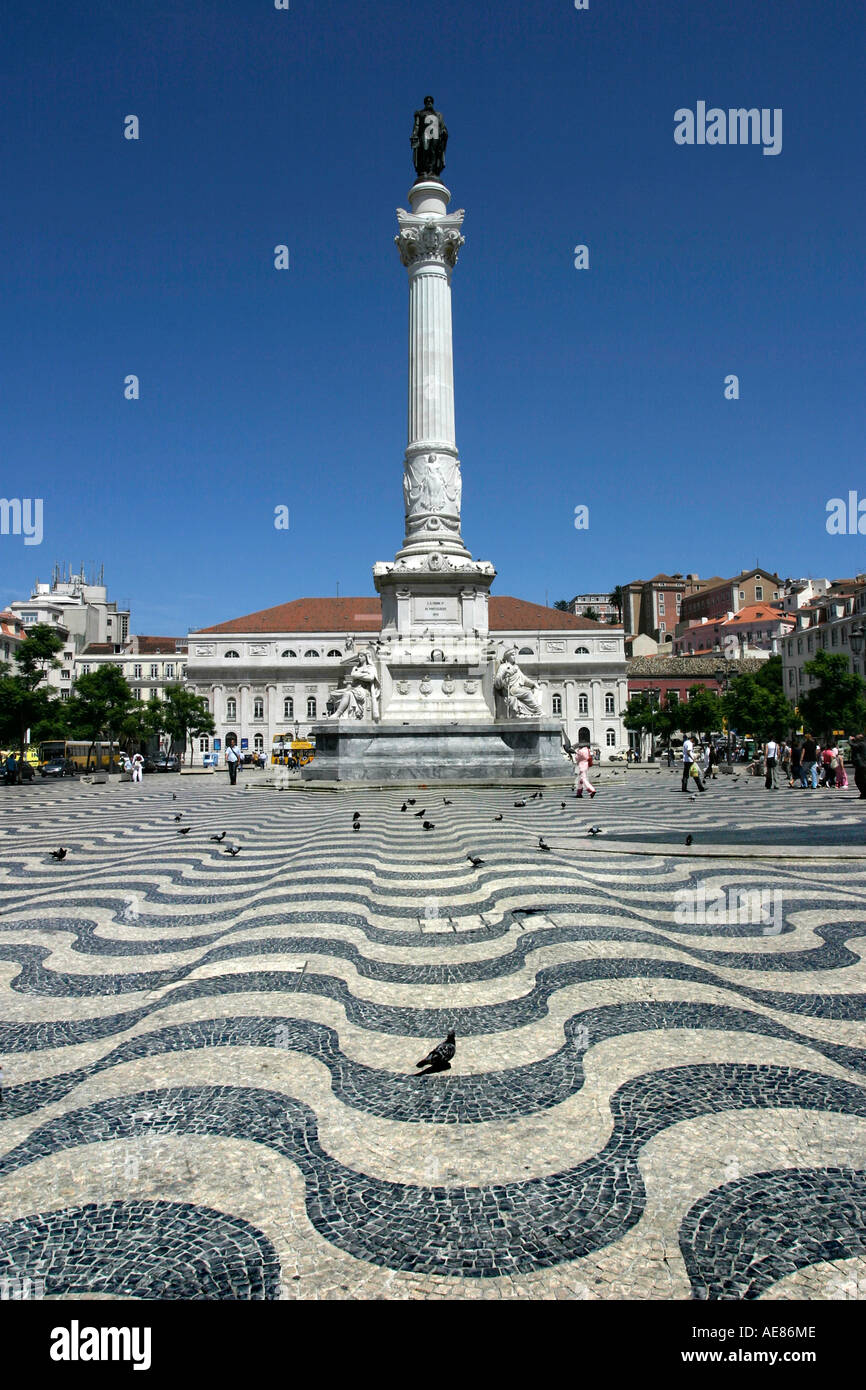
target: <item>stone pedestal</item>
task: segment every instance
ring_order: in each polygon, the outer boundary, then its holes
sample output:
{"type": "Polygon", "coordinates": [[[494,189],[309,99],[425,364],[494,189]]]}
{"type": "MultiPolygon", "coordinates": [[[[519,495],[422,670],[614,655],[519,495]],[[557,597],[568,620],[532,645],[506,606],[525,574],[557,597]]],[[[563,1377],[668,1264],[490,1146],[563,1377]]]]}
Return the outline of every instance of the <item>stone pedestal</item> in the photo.
{"type": "Polygon", "coordinates": [[[311,728],[316,741],[316,758],[301,770],[305,782],[365,782],[413,785],[420,783],[507,783],[515,780],[546,781],[568,781],[574,770],[561,749],[561,727],[558,721],[540,719],[456,724],[432,721],[402,723],[346,721],[316,724],[311,728]]]}

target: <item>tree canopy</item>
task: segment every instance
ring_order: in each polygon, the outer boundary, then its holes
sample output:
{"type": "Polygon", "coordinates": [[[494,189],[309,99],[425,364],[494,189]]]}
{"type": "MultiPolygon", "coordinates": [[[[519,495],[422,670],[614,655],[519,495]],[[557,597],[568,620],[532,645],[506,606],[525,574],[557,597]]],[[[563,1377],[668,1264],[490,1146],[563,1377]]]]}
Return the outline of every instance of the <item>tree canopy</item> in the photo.
{"type": "Polygon", "coordinates": [[[829,653],[820,649],[814,659],[804,664],[804,672],[817,683],[799,697],[798,705],[804,728],[824,737],[831,736],[834,730],[844,730],[846,734],[861,733],[866,727],[866,700],[862,677],[849,671],[847,655],[839,653],[829,653]]]}

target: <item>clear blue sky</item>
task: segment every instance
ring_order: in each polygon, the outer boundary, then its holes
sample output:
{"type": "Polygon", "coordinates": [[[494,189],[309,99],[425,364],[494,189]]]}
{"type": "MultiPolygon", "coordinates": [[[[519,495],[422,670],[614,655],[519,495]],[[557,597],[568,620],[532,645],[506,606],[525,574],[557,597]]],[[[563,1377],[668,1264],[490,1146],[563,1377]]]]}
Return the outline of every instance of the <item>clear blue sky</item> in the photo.
{"type": "Polygon", "coordinates": [[[411,115],[431,91],[450,128],[445,179],[466,215],[464,248],[453,278],[458,443],[464,468],[463,533],[475,556],[497,564],[496,591],[544,602],[666,570],[731,573],[756,561],[783,574],[843,575],[866,569],[866,540],[826,535],[826,499],[865,487],[864,120],[866,20],[861,0],[594,0],[580,13],[571,2],[293,0],[287,13],[265,0],[95,0],[87,5],[10,0],[2,30],[0,269],[4,324],[0,354],[0,496],[44,498],[45,536],[40,548],[0,536],[0,602],[25,596],[56,560],[104,562],[111,595],[132,605],[135,630],[172,634],[309,594],[372,594],[372,562],[392,558],[402,539],[401,465],[405,439],[407,280],[394,246],[396,206],[408,203],[411,115]],[[783,151],[674,144],[674,110],[707,105],[783,108],[783,151]],[[272,268],[276,243],[290,246],[291,270],[272,268]],[[126,374],[140,376],[141,400],[123,400],[126,374]],[[589,244],[590,270],[574,270],[573,247],[589,244]],[[140,117],[140,141],[123,139],[123,117],[140,117]],[[740,376],[740,401],[723,399],[726,374],[740,376]],[[290,505],[290,531],[274,530],[273,509],[290,505]],[[574,507],[590,505],[590,530],[574,530],[574,507]]]}

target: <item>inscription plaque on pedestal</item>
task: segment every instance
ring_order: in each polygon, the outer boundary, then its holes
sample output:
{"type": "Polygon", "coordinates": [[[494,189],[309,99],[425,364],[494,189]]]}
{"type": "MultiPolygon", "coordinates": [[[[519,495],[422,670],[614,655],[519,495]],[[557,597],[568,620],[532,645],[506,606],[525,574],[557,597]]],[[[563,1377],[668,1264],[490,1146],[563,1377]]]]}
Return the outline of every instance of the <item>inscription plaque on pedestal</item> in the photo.
{"type": "Polygon", "coordinates": [[[427,623],[456,623],[460,621],[459,602],[457,597],[414,596],[412,610],[413,621],[427,623]]]}

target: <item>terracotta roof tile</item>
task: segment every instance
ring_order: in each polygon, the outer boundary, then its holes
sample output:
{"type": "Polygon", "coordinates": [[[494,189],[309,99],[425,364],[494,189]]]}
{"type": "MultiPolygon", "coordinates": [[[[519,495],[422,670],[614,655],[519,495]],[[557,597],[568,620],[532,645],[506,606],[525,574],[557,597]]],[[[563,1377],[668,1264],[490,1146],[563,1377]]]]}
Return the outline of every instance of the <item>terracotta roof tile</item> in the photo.
{"type": "MultiPolygon", "coordinates": [[[[303,598],[196,631],[200,634],[208,633],[377,632],[381,629],[381,605],[378,597],[339,597],[303,598]]],[[[528,630],[611,630],[609,625],[508,596],[491,596],[489,602],[489,622],[491,631],[528,630]]]]}

